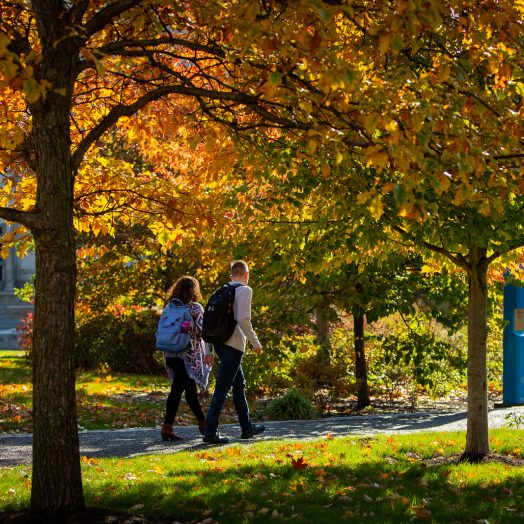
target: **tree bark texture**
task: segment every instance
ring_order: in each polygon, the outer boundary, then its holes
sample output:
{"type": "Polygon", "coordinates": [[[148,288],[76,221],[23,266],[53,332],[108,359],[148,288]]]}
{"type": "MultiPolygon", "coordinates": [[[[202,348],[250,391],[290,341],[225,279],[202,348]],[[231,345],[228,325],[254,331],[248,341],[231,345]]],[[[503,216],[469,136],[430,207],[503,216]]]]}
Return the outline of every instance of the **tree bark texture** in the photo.
{"type": "Polygon", "coordinates": [[[51,83],[54,88],[65,89],[66,96],[50,89],[38,102],[31,105],[32,121],[32,140],[35,150],[37,182],[36,213],[42,218],[42,226],[33,229],[36,251],[35,313],[33,336],[33,464],[31,508],[39,512],[72,511],[84,508],[81,477],[75,399],[75,379],[73,358],[74,338],[74,312],[76,281],[76,251],[73,218],[73,180],[69,120],[76,54],[64,45],[56,45],[65,35],[59,15],[62,2],[34,2],[44,56],[38,68],[39,77],[51,83]]]}
{"type": "Polygon", "coordinates": [[[358,312],[353,312],[354,328],[355,367],[355,376],[358,388],[357,393],[357,408],[360,409],[370,405],[371,403],[369,393],[369,388],[367,378],[367,367],[364,342],[364,332],[365,318],[363,314],[358,312]]]}
{"type": "Polygon", "coordinates": [[[329,365],[331,361],[331,352],[330,335],[329,331],[330,327],[329,314],[329,309],[327,305],[316,308],[317,339],[320,345],[318,356],[320,362],[325,365],[329,365]]]}
{"type": "Polygon", "coordinates": [[[464,458],[474,461],[480,459],[490,452],[489,443],[487,385],[486,345],[487,331],[487,274],[488,264],[486,260],[486,248],[473,247],[470,252],[469,292],[468,313],[468,361],[467,365],[468,385],[468,411],[466,444],[464,458]]]}

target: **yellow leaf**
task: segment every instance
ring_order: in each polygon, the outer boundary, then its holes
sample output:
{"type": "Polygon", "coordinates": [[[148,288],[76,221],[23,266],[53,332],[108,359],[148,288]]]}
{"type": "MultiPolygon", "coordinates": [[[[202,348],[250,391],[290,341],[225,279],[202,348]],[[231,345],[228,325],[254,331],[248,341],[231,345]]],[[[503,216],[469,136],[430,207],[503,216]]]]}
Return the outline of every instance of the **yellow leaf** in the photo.
{"type": "Polygon", "coordinates": [[[381,172],[389,161],[389,156],[386,151],[377,152],[373,151],[370,155],[366,150],[367,162],[367,167],[373,166],[377,168],[381,172]]]}
{"type": "Polygon", "coordinates": [[[23,89],[27,100],[29,104],[35,103],[39,100],[42,94],[41,88],[38,83],[34,78],[30,77],[23,80],[23,89]]]}
{"type": "Polygon", "coordinates": [[[451,71],[449,65],[445,64],[441,64],[439,67],[437,75],[437,82],[440,83],[447,81],[449,79],[451,71]]]}
{"type": "Polygon", "coordinates": [[[451,184],[451,181],[449,177],[443,174],[438,174],[436,178],[436,190],[438,195],[440,195],[448,190],[451,184]]]}
{"type": "Polygon", "coordinates": [[[377,220],[379,220],[383,214],[383,203],[381,197],[377,194],[372,200],[369,209],[372,216],[377,220]]]}
{"type": "Polygon", "coordinates": [[[307,100],[303,100],[299,102],[299,106],[305,113],[309,115],[312,112],[313,108],[312,103],[307,100]]]}
{"type": "Polygon", "coordinates": [[[379,39],[379,50],[381,53],[385,53],[390,49],[390,45],[392,38],[392,34],[390,33],[384,33],[379,39]]]}
{"type": "Polygon", "coordinates": [[[419,220],[422,218],[420,210],[417,206],[411,203],[402,204],[398,213],[399,216],[410,219],[419,220]]]}
{"type": "Polygon", "coordinates": [[[365,129],[369,134],[373,134],[376,130],[380,119],[380,115],[376,113],[372,113],[372,114],[366,116],[364,120],[364,125],[365,129]]]}
{"type": "Polygon", "coordinates": [[[405,203],[400,206],[400,208],[398,214],[401,217],[406,218],[410,216],[413,206],[411,203],[405,203]]]}
{"type": "Polygon", "coordinates": [[[489,216],[491,213],[491,209],[490,204],[488,200],[484,200],[480,206],[479,209],[480,214],[485,217],[489,216]]]}
{"type": "Polygon", "coordinates": [[[367,202],[369,198],[370,194],[369,192],[361,192],[357,197],[356,202],[361,205],[367,202]]]}

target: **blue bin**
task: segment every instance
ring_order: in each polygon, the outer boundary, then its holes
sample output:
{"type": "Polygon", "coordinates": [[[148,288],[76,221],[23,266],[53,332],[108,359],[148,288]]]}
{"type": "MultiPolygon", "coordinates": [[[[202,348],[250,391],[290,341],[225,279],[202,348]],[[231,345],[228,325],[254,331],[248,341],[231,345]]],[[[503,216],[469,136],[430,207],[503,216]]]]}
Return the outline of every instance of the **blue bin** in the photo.
{"type": "Polygon", "coordinates": [[[504,287],[504,318],[507,322],[503,334],[503,405],[515,405],[524,404],[524,287],[517,287],[507,283],[504,287]]]}

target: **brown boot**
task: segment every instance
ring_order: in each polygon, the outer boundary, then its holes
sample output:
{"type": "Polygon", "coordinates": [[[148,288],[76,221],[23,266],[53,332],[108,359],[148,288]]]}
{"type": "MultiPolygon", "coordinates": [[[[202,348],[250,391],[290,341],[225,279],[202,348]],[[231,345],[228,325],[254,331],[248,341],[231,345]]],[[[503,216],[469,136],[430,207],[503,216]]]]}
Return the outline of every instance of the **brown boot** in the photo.
{"type": "Polygon", "coordinates": [[[161,437],[163,441],[178,441],[183,440],[183,437],[175,433],[174,433],[172,424],[166,424],[164,423],[161,430],[161,437]]]}
{"type": "Polygon", "coordinates": [[[207,425],[206,424],[206,419],[203,419],[198,421],[198,427],[201,434],[204,436],[207,425]]]}

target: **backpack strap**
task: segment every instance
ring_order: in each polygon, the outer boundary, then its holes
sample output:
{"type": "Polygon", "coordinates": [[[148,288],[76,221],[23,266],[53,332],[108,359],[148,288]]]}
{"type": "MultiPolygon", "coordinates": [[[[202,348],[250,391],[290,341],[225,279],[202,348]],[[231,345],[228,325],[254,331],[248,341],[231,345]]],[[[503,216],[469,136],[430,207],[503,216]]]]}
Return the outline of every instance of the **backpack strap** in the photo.
{"type": "Polygon", "coordinates": [[[185,306],[185,305],[180,299],[176,298],[175,298],[170,302],[172,304],[176,307],[185,306]]]}
{"type": "Polygon", "coordinates": [[[236,296],[236,289],[242,286],[243,286],[243,284],[238,282],[229,282],[225,284],[231,289],[232,293],[233,300],[231,304],[231,313],[235,319],[236,321],[234,310],[234,304],[236,296]]]}
{"type": "MultiPolygon", "coordinates": [[[[229,282],[225,284],[231,289],[233,297],[233,301],[235,298],[235,293],[237,288],[243,286],[243,284],[238,282],[229,282]]],[[[232,306],[233,308],[233,303],[232,306]]]]}

